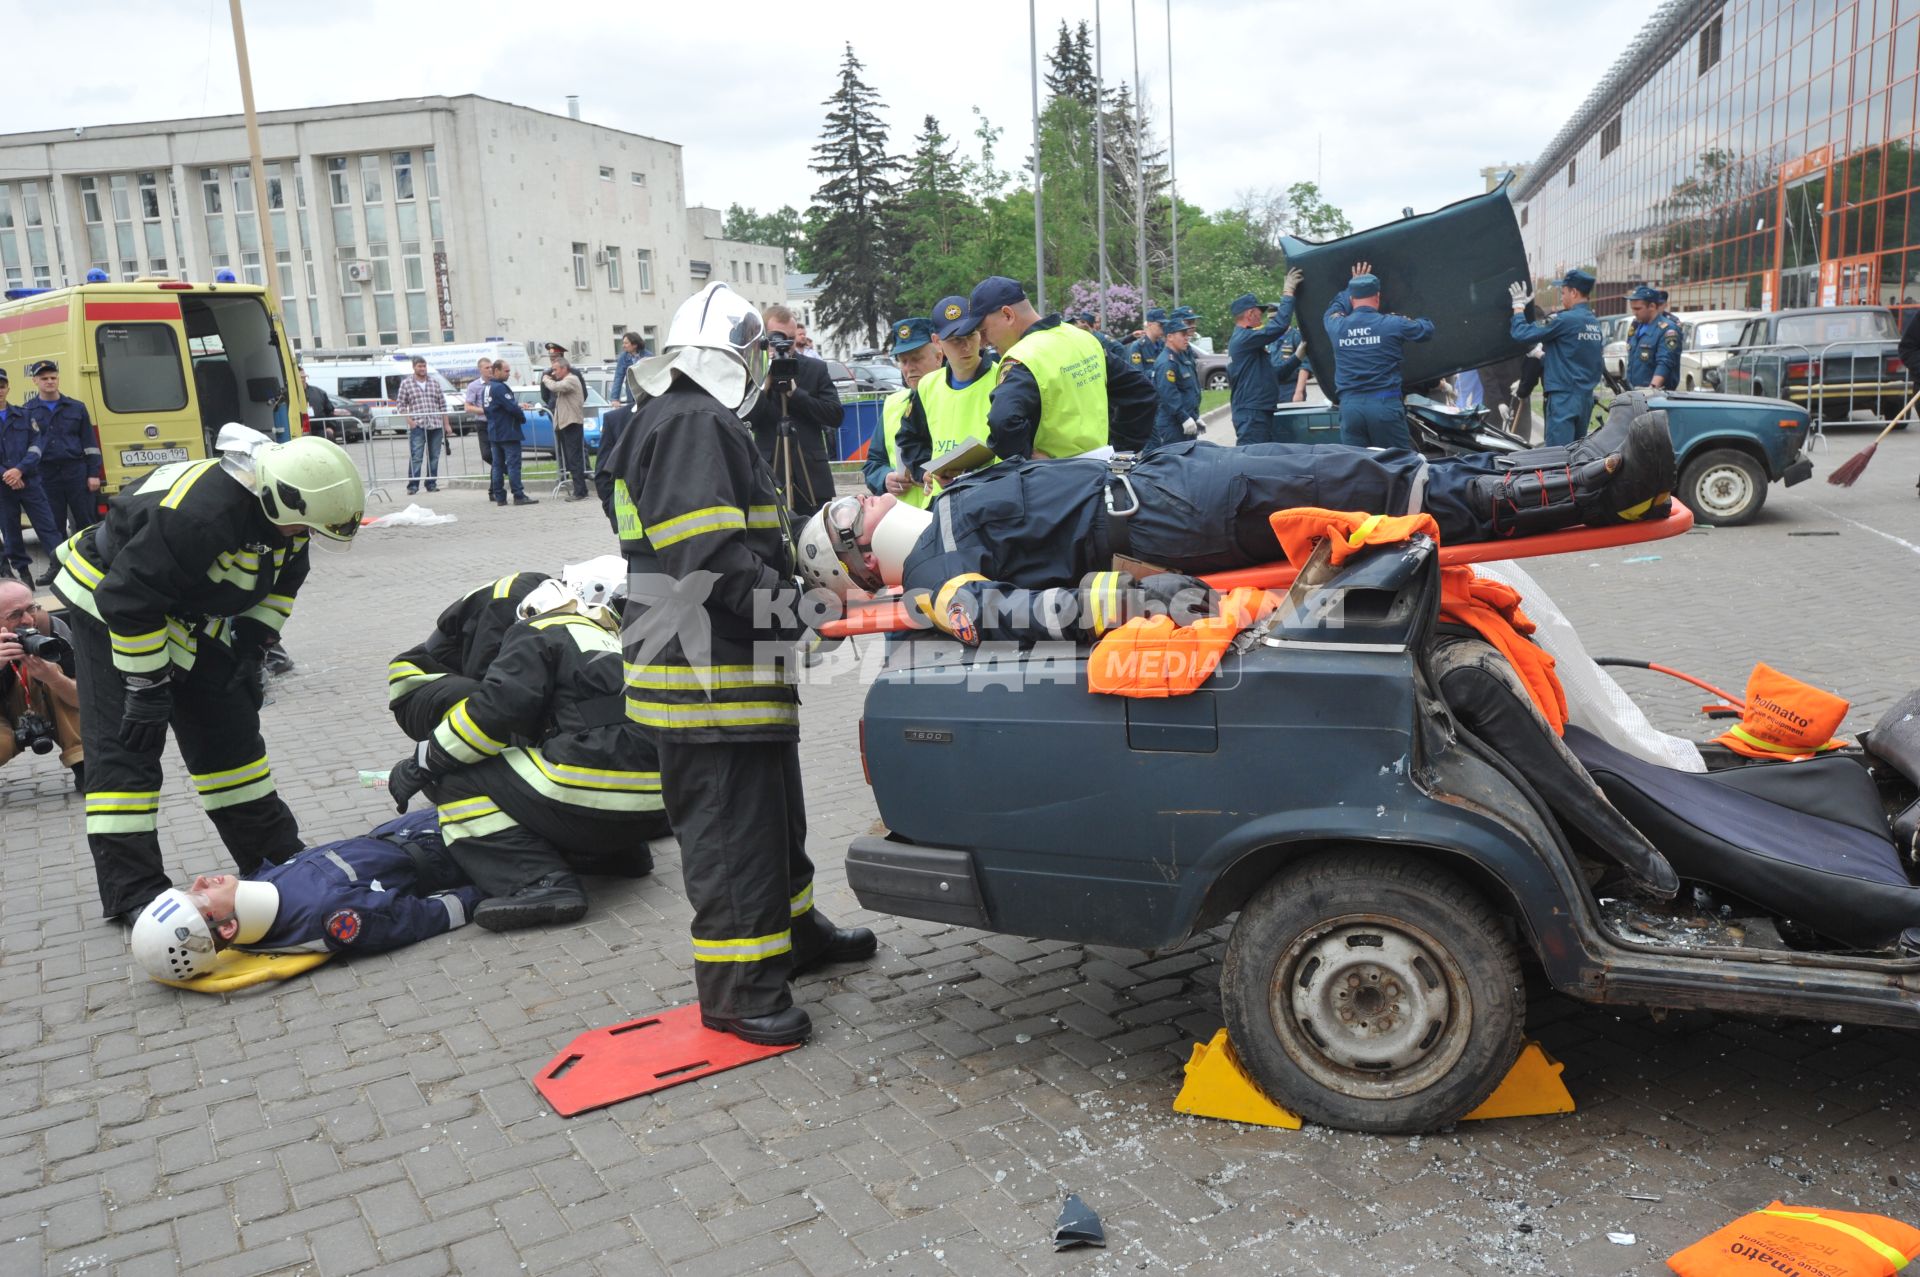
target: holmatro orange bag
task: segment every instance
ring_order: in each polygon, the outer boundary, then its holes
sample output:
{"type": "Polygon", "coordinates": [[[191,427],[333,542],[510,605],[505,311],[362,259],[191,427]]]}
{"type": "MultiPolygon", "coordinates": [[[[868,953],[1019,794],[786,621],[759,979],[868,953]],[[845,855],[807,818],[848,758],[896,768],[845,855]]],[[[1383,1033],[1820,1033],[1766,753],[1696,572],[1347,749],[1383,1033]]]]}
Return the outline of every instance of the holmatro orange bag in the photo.
{"type": "Polygon", "coordinates": [[[1672,1256],[1667,1265],[1681,1277],[1837,1277],[1889,1277],[1905,1268],[1920,1251],[1920,1230],[1879,1215],[1789,1206],[1775,1200],[1768,1208],[1745,1215],[1672,1256]]]}

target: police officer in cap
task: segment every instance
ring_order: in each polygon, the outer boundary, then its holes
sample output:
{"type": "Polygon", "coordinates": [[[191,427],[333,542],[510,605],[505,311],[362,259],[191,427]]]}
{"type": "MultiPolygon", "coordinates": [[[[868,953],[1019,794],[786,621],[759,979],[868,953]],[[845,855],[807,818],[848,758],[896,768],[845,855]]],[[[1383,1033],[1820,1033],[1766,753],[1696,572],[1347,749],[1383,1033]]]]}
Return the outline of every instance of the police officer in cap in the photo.
{"type": "MultiPolygon", "coordinates": [[[[104,483],[103,458],[96,429],[84,404],[59,392],[59,365],[50,358],[29,363],[25,371],[36,383],[37,394],[26,401],[22,408],[39,427],[43,450],[40,468],[41,482],[61,540],[98,520],[97,495],[104,483]]],[[[51,585],[55,570],[52,565],[36,584],[51,585]]]]}
{"type": "Polygon", "coordinates": [[[1230,394],[1237,446],[1269,442],[1298,442],[1294,438],[1279,439],[1275,432],[1274,410],[1279,400],[1279,388],[1269,356],[1270,347],[1284,335],[1291,322],[1295,306],[1294,293],[1304,276],[1297,268],[1287,272],[1282,300],[1270,308],[1251,293],[1243,294],[1231,303],[1229,309],[1235,325],[1228,345],[1230,394]]]}
{"type": "Polygon", "coordinates": [[[1564,307],[1542,322],[1528,322],[1525,313],[1533,293],[1525,282],[1515,282],[1509,287],[1512,309],[1510,334],[1517,343],[1541,343],[1544,353],[1543,385],[1546,403],[1546,445],[1563,447],[1586,435],[1592,413],[1595,387],[1602,373],[1604,333],[1588,302],[1596,278],[1585,270],[1572,269],[1559,281],[1564,307]]]}
{"type": "Polygon", "coordinates": [[[1662,389],[1674,387],[1677,383],[1683,339],[1679,324],[1662,309],[1669,294],[1642,283],[1628,295],[1628,303],[1637,323],[1630,334],[1626,364],[1626,379],[1630,387],[1662,389]]]}
{"type": "Polygon", "coordinates": [[[20,526],[21,515],[25,513],[50,561],[49,573],[57,566],[52,559],[54,549],[62,538],[40,481],[46,441],[37,423],[33,422],[24,408],[12,408],[6,404],[7,374],[0,368],[0,536],[4,536],[4,557],[0,559],[0,575],[11,575],[30,585],[36,584],[20,526]]]}
{"type": "Polygon", "coordinates": [[[1136,452],[1150,441],[1157,405],[1150,379],[1129,364],[1105,352],[1092,335],[1064,322],[1058,313],[1040,316],[1017,281],[996,275],[984,280],[971,291],[967,320],[953,328],[960,334],[977,328],[1001,354],[999,382],[993,392],[987,421],[989,445],[999,458],[1076,456],[1109,447],[1136,452]]]}
{"type": "Polygon", "coordinates": [[[1164,346],[1164,328],[1167,316],[1163,308],[1147,309],[1141,334],[1127,346],[1128,357],[1131,363],[1143,373],[1150,372],[1164,346]]]}
{"type": "Polygon", "coordinates": [[[1403,412],[1402,343],[1430,340],[1436,330],[1432,320],[1400,316],[1380,310],[1381,283],[1365,261],[1355,264],[1348,288],[1335,297],[1322,322],[1334,345],[1336,391],[1338,396],[1343,443],[1355,446],[1411,449],[1413,445],[1403,412]]]}
{"type": "Polygon", "coordinates": [[[1164,326],[1165,346],[1154,367],[1153,379],[1158,405],[1151,446],[1160,446],[1196,437],[1203,429],[1198,422],[1201,392],[1193,366],[1187,358],[1191,331],[1184,320],[1170,317],[1164,326]]]}

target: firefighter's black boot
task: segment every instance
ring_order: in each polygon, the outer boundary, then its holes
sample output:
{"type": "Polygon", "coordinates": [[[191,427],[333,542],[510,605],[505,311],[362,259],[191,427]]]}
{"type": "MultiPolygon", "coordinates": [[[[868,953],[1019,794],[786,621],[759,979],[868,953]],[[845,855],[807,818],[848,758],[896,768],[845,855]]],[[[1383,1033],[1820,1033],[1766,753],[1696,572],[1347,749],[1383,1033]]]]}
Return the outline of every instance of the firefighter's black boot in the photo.
{"type": "Polygon", "coordinates": [[[872,958],[877,951],[877,939],[873,931],[867,928],[838,928],[819,915],[818,910],[810,910],[796,921],[793,930],[793,974],[797,975],[828,964],[862,962],[872,958]]]}
{"type": "Polygon", "coordinates": [[[578,921],[587,911],[587,901],[578,879],[571,873],[551,873],[507,896],[488,898],[474,910],[473,921],[484,929],[499,932],[578,921]]]}
{"type": "Polygon", "coordinates": [[[788,1045],[803,1042],[811,1035],[811,1019],[803,1009],[790,1005],[785,1009],[761,1016],[729,1018],[702,1013],[702,1025],[708,1029],[731,1034],[745,1041],[761,1045],[788,1045]]]}

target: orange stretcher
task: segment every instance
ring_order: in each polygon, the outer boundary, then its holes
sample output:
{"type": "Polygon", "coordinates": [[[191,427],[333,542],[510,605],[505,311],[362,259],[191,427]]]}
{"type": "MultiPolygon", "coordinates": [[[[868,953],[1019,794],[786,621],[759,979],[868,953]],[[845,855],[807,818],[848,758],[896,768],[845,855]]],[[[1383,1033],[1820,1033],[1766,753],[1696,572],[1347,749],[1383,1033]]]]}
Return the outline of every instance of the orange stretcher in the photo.
{"type": "MultiPolygon", "coordinates": [[[[1507,540],[1441,546],[1439,560],[1445,566],[1610,549],[1680,536],[1694,527],[1694,517],[1687,507],[1675,500],[1666,519],[1602,527],[1581,527],[1507,540]]],[[[820,626],[821,637],[832,639],[904,632],[928,627],[924,619],[916,622],[899,594],[886,594],[870,600],[850,603],[847,616],[820,626]]],[[[1290,586],[1296,573],[1293,565],[1280,561],[1258,566],[1215,573],[1202,578],[1213,588],[1223,592],[1242,586],[1281,590],[1290,586]]]]}

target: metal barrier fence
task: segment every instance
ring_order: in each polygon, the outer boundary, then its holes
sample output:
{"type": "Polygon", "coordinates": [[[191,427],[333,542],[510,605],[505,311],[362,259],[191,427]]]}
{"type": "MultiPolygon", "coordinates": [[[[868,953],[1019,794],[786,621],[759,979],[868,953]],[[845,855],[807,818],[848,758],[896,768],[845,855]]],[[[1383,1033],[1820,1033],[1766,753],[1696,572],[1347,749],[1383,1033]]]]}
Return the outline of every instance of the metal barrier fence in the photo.
{"type": "Polygon", "coordinates": [[[1791,343],[1735,348],[1715,371],[1718,389],[1728,392],[1785,399],[1807,409],[1816,432],[1829,425],[1884,426],[1913,394],[1910,375],[1897,357],[1895,340],[1874,338],[1809,344],[1791,343]]]}
{"type": "MultiPolygon", "coordinates": [[[[360,470],[369,498],[392,502],[396,498],[387,489],[411,483],[485,488],[491,481],[491,451],[486,440],[484,419],[458,410],[434,414],[375,413],[370,422],[348,415],[310,419],[314,433],[324,432],[342,444],[360,470]],[[435,425],[417,432],[411,423],[414,416],[433,418],[435,425]],[[416,465],[413,455],[416,432],[421,451],[416,465]]],[[[543,444],[533,451],[523,447],[523,483],[530,463],[539,469],[530,477],[533,484],[543,481],[546,457],[555,464],[552,489],[556,493],[571,485],[568,477],[560,468],[556,452],[543,444]]],[[[586,471],[590,479],[595,456],[586,453],[586,471]]]]}

